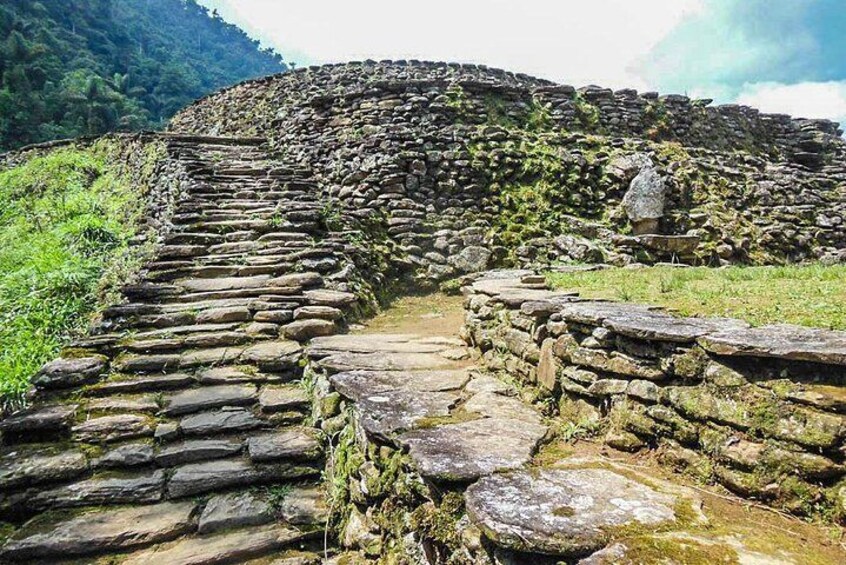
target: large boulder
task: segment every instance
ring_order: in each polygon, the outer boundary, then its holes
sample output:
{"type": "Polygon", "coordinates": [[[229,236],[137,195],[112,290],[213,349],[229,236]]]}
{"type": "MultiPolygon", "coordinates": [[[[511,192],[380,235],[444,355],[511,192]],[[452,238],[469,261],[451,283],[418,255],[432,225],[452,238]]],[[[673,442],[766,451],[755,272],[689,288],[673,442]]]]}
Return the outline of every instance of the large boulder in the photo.
{"type": "Polygon", "coordinates": [[[636,235],[652,233],[657,233],[658,221],[664,214],[664,209],[666,198],[666,187],[665,182],[651,162],[642,166],[639,172],[631,182],[629,188],[622,201],[623,208],[631,222],[636,235]]]}

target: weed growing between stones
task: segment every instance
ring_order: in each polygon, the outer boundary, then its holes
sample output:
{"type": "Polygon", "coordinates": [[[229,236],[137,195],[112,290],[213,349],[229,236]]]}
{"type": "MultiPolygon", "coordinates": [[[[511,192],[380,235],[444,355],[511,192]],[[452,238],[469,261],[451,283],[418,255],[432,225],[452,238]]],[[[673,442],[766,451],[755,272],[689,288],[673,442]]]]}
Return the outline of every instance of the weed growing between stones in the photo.
{"type": "Polygon", "coordinates": [[[573,99],[576,110],[577,117],[579,121],[584,128],[592,131],[597,129],[600,124],[600,112],[598,108],[585,99],[585,98],[581,93],[576,92],[573,99]]]}
{"type": "Polygon", "coordinates": [[[489,200],[500,211],[494,216],[488,236],[497,245],[504,246],[512,256],[520,246],[535,238],[555,236],[569,232],[569,218],[574,217],[598,219],[597,213],[603,208],[597,204],[604,195],[602,188],[605,184],[601,168],[564,150],[568,136],[561,134],[537,134],[524,129],[510,131],[513,138],[505,142],[480,141],[470,146],[473,167],[488,179],[489,200]]]}

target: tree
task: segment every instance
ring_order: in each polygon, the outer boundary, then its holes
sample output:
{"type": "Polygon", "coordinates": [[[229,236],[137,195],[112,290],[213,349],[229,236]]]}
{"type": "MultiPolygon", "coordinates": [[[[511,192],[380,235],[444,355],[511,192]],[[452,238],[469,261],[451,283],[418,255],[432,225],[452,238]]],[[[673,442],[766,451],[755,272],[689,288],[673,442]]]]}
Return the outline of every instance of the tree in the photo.
{"type": "Polygon", "coordinates": [[[186,104],[204,94],[244,79],[280,72],[286,69],[281,57],[247,36],[243,31],[191,0],[2,0],[0,10],[0,151],[43,140],[118,129],[135,130],[159,126],[186,104]]]}

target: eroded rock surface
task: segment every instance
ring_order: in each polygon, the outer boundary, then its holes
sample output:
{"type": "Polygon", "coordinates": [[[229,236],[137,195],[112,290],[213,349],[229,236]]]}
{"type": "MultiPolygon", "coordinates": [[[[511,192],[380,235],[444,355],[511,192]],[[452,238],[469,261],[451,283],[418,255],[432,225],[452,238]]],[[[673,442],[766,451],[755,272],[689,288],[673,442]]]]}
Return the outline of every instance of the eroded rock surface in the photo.
{"type": "Polygon", "coordinates": [[[674,509],[679,501],[676,497],[656,490],[646,485],[604,469],[535,469],[487,476],[468,488],[465,496],[469,518],[496,544],[510,549],[570,557],[584,556],[605,546],[616,531],[635,526],[650,529],[668,525],[677,519],[674,509]]]}

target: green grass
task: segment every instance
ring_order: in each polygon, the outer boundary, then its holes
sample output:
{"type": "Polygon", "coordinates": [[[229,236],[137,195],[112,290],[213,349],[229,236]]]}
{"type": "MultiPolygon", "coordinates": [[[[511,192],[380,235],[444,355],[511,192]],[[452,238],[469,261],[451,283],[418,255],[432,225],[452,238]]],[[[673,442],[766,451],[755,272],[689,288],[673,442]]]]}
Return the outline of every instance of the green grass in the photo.
{"type": "Polygon", "coordinates": [[[0,344],[0,409],[18,405],[32,376],[42,364],[52,358],[70,338],[84,329],[93,313],[108,297],[108,293],[135,268],[128,244],[135,231],[143,200],[131,187],[127,179],[110,168],[110,163],[116,162],[114,142],[102,141],[88,148],[71,147],[57,150],[0,173],[0,344]]]}
{"type": "Polygon", "coordinates": [[[723,316],[743,319],[754,325],[786,323],[841,330],[846,330],[846,266],[807,265],[803,266],[706,268],[690,268],[654,267],[635,270],[621,269],[576,273],[550,273],[547,278],[555,288],[578,290],[582,297],[654,304],[669,308],[675,313],[686,316],[723,316]]]}

